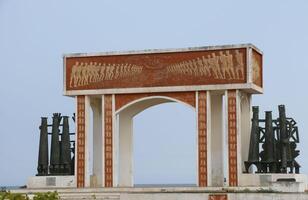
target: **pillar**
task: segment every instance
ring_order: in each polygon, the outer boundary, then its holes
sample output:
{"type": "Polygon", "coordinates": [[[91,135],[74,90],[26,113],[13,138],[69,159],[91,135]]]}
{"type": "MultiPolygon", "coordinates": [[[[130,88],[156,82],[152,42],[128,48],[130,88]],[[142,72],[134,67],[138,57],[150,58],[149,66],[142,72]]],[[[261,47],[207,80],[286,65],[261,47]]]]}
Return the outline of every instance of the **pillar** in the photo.
{"type": "Polygon", "coordinates": [[[224,143],[223,120],[223,94],[219,93],[210,92],[208,96],[209,106],[208,111],[210,120],[208,124],[209,150],[208,154],[210,158],[209,172],[211,172],[209,178],[210,178],[209,182],[210,182],[209,186],[222,187],[224,184],[224,146],[223,148],[224,143]]]}
{"type": "Polygon", "coordinates": [[[91,187],[102,187],[103,183],[102,178],[103,180],[103,172],[102,174],[103,168],[103,139],[102,134],[103,136],[102,129],[102,102],[100,98],[92,98],[91,101],[91,106],[93,113],[93,173],[91,183],[91,187]]]}
{"type": "Polygon", "coordinates": [[[241,142],[241,167],[238,169],[242,172],[246,171],[245,170],[244,161],[247,161],[248,159],[249,148],[251,127],[251,115],[252,117],[251,108],[251,94],[246,93],[244,92],[240,92],[240,133],[240,137],[239,138],[241,142]]]}
{"type": "Polygon", "coordinates": [[[88,139],[89,129],[89,117],[90,101],[88,96],[80,95],[76,97],[77,101],[76,130],[76,140],[75,149],[76,147],[75,154],[75,169],[76,183],[78,188],[88,187],[90,186],[89,159],[88,139]]]}
{"type": "Polygon", "coordinates": [[[103,98],[104,105],[103,108],[103,119],[104,127],[103,131],[104,141],[104,186],[107,187],[113,187],[114,185],[114,138],[113,131],[114,127],[113,125],[114,121],[113,117],[114,107],[114,99],[113,95],[104,95],[103,98]]]}
{"type": "Polygon", "coordinates": [[[237,186],[238,184],[238,136],[237,138],[238,130],[238,91],[234,90],[229,90],[226,92],[227,102],[227,124],[228,146],[228,182],[229,186],[237,186]]]}
{"type": "Polygon", "coordinates": [[[84,187],[85,183],[85,155],[85,96],[77,96],[77,111],[76,122],[77,127],[76,136],[76,145],[75,143],[76,149],[75,159],[76,161],[76,168],[75,166],[76,171],[75,173],[76,177],[77,187],[84,187]]]}
{"type": "Polygon", "coordinates": [[[205,91],[199,91],[201,92],[197,92],[197,104],[198,134],[198,186],[202,187],[206,187],[208,184],[208,179],[207,174],[208,176],[207,170],[208,166],[207,165],[207,92],[205,91]]]}
{"type": "Polygon", "coordinates": [[[128,113],[124,113],[120,115],[119,116],[119,125],[120,123],[119,130],[119,139],[120,143],[119,150],[119,186],[124,187],[133,187],[134,183],[133,182],[133,116],[128,113]]]}

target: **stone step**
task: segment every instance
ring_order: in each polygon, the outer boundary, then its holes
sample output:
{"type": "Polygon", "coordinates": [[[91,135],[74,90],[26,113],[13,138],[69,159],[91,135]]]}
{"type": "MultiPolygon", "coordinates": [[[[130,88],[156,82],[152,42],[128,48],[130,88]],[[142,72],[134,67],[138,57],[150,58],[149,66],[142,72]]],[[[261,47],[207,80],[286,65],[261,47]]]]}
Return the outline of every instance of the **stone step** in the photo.
{"type": "Polygon", "coordinates": [[[110,193],[59,193],[60,198],[64,200],[99,200],[120,200],[120,194],[110,193]]]}

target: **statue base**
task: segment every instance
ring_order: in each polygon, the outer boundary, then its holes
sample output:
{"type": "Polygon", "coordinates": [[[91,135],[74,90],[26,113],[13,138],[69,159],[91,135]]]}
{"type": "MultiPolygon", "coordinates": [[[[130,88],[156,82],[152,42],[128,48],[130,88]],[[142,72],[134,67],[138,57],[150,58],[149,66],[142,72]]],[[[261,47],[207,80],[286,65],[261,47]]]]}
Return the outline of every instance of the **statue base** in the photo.
{"type": "MultiPolygon", "coordinates": [[[[305,192],[307,189],[307,176],[304,174],[242,174],[239,177],[239,188],[248,188],[253,187],[256,191],[256,188],[266,188],[269,190],[277,192],[305,192]]],[[[75,176],[36,176],[28,178],[27,188],[31,189],[40,188],[52,189],[53,188],[76,188],[76,181],[75,176]]],[[[99,188],[93,179],[91,176],[91,181],[90,188],[99,188]]],[[[212,187],[206,187],[209,188],[214,188],[212,187]]]]}
{"type": "Polygon", "coordinates": [[[36,176],[34,177],[30,177],[28,180],[27,184],[27,188],[50,188],[75,188],[76,186],[75,176],[36,176]]]}
{"type": "Polygon", "coordinates": [[[246,187],[244,186],[257,187],[269,187],[271,190],[281,192],[304,192],[307,188],[307,176],[304,174],[241,174],[239,183],[241,184],[238,186],[246,187]]]}

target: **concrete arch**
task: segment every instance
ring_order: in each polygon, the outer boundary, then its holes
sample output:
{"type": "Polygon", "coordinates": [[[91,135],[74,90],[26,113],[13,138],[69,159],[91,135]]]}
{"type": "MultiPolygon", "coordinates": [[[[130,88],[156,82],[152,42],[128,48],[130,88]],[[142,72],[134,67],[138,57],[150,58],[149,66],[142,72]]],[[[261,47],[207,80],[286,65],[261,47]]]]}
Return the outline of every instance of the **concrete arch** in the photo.
{"type": "Polygon", "coordinates": [[[134,100],[128,103],[115,112],[115,114],[119,114],[119,113],[124,111],[127,109],[132,108],[132,106],[138,110],[140,112],[136,111],[135,115],[149,107],[157,105],[163,103],[172,102],[176,102],[187,106],[190,108],[195,110],[195,108],[191,105],[185,102],[172,97],[164,96],[158,95],[160,96],[153,96],[143,97],[136,100],[134,100]],[[138,109],[138,107],[141,106],[136,104],[139,104],[142,103],[143,106],[138,109]]]}
{"type": "MultiPolygon", "coordinates": [[[[115,185],[122,187],[134,187],[133,166],[133,117],[150,107],[164,103],[172,102],[176,102],[181,104],[187,106],[195,111],[196,110],[193,106],[189,104],[174,98],[163,96],[151,96],[147,97],[144,97],[133,101],[127,104],[118,110],[115,114],[116,124],[115,143],[118,147],[118,151],[115,154],[114,177],[115,185]]],[[[197,114],[197,112],[194,113],[197,114]]]]}

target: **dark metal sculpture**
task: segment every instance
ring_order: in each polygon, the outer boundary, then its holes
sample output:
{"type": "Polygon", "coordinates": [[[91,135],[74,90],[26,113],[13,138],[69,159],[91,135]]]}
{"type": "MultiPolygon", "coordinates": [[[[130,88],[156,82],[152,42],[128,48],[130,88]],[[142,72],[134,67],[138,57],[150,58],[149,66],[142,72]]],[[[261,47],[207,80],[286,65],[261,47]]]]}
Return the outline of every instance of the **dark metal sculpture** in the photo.
{"type": "Polygon", "coordinates": [[[68,116],[64,116],[63,119],[63,131],[61,137],[61,160],[61,173],[66,174],[71,174],[71,148],[69,130],[69,124],[68,120],[69,118],[68,116]]]}
{"type": "Polygon", "coordinates": [[[59,129],[61,118],[61,114],[59,113],[55,113],[53,114],[52,133],[51,148],[50,165],[49,167],[51,175],[52,174],[60,174],[60,147],[59,134],[60,130],[59,129]]]}
{"type": "Polygon", "coordinates": [[[280,139],[280,143],[281,161],[280,171],[283,173],[286,173],[287,171],[287,155],[289,140],[287,133],[287,126],[285,109],[284,105],[280,105],[278,106],[279,110],[279,121],[280,139]]]}
{"type": "Polygon", "coordinates": [[[272,112],[270,111],[266,111],[265,114],[265,124],[264,143],[264,159],[261,158],[262,161],[266,163],[263,170],[261,171],[266,171],[267,166],[269,166],[269,172],[272,173],[276,172],[277,171],[276,160],[276,151],[275,153],[276,145],[275,136],[274,134],[272,116],[272,112]]]}
{"type": "Polygon", "coordinates": [[[47,119],[46,117],[42,117],[41,120],[40,133],[39,153],[38,158],[38,165],[37,169],[38,173],[37,175],[41,176],[49,174],[48,173],[48,128],[47,119]]]}
{"type": "Polygon", "coordinates": [[[272,119],[272,112],[268,111],[265,112],[265,119],[259,119],[258,112],[258,107],[253,107],[252,129],[251,134],[249,152],[248,161],[245,162],[245,168],[247,173],[252,165],[255,165],[257,169],[257,173],[288,173],[287,169],[290,169],[289,173],[293,173],[295,168],[295,173],[299,173],[300,165],[296,162],[295,158],[299,155],[299,150],[296,150],[296,143],[299,143],[298,130],[296,123],[293,118],[286,118],[285,105],[278,105],[279,113],[279,117],[276,121],[272,119]],[[262,150],[263,151],[259,152],[259,146],[262,146],[262,150]]]}
{"type": "MultiPolygon", "coordinates": [[[[257,165],[258,165],[259,161],[259,121],[259,108],[256,106],[255,105],[252,109],[253,113],[252,124],[250,141],[250,145],[248,158],[248,162],[245,162],[245,167],[247,171],[252,164],[257,165]]],[[[258,169],[260,168],[258,167],[257,167],[258,169]]]]}
{"type": "MultiPolygon", "coordinates": [[[[48,126],[47,118],[42,116],[42,120],[40,128],[40,141],[39,148],[38,165],[37,169],[38,173],[37,176],[56,175],[74,175],[74,163],[75,141],[70,141],[70,135],[74,135],[76,133],[69,133],[69,116],[64,116],[62,117],[60,113],[54,113],[52,118],[52,124],[48,126]],[[48,164],[48,135],[51,135],[50,160],[49,166],[48,164]],[[48,127],[52,127],[51,132],[52,133],[48,132],[48,127]],[[60,132],[60,127],[62,127],[62,132],[60,132]],[[61,125],[62,119],[63,121],[61,125]]],[[[73,115],[74,122],[75,120],[73,115]]]]}

